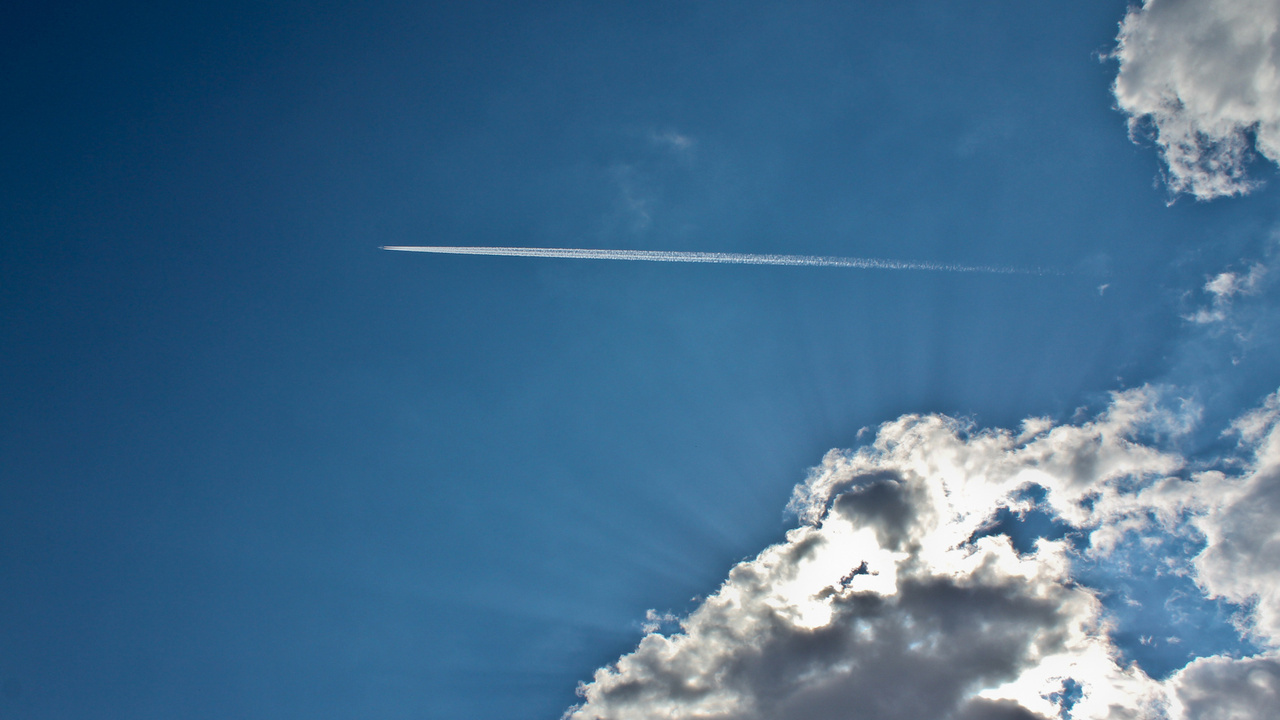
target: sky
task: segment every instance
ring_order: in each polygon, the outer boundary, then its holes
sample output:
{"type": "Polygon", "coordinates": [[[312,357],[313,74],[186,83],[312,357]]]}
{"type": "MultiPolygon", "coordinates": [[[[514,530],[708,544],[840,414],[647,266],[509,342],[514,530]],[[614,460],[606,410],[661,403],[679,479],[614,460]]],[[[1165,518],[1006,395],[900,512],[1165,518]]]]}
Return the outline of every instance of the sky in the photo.
{"type": "Polygon", "coordinates": [[[300,3],[8,3],[0,14],[0,152],[0,716],[19,718],[604,718],[1058,720],[1113,718],[1230,720],[1280,715],[1280,285],[1280,4],[1273,0],[785,2],[300,3]],[[784,266],[389,252],[383,246],[501,247],[850,257],[885,261],[873,267],[784,266]],[[954,272],[961,265],[1029,272],[954,272]]]}

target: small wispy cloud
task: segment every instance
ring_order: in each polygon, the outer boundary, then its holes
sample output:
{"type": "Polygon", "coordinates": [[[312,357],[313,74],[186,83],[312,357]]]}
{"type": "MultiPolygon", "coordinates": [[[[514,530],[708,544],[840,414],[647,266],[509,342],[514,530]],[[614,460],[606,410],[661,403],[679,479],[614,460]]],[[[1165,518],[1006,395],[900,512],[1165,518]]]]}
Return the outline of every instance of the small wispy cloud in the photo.
{"type": "Polygon", "coordinates": [[[696,140],[690,136],[672,129],[662,131],[652,130],[649,134],[650,142],[655,146],[683,153],[692,149],[696,144],[696,140]]]}
{"type": "Polygon", "coordinates": [[[1118,107],[1128,115],[1131,136],[1152,135],[1167,167],[1166,181],[1173,194],[1188,193],[1201,200],[1247,193],[1257,185],[1247,177],[1246,169],[1254,151],[1280,164],[1280,4],[1273,0],[1144,0],[1141,8],[1132,9],[1121,24],[1117,47],[1111,55],[1121,64],[1113,88],[1118,107]]]}
{"type": "Polygon", "coordinates": [[[610,175],[618,190],[617,203],[617,216],[624,218],[630,233],[634,234],[642,232],[650,226],[653,220],[652,209],[656,199],[651,191],[643,187],[634,166],[621,164],[611,168],[610,175]]]}
{"type": "Polygon", "coordinates": [[[671,612],[659,613],[653,609],[646,610],[645,621],[641,624],[641,629],[643,633],[648,634],[678,628],[680,619],[678,616],[671,612]]]}
{"type": "Polygon", "coordinates": [[[609,181],[616,190],[612,211],[605,220],[610,231],[632,237],[642,235],[653,230],[656,222],[660,224],[664,212],[670,209],[666,200],[670,184],[674,178],[685,174],[690,167],[696,142],[692,136],[670,128],[662,130],[652,128],[629,133],[636,142],[628,158],[613,163],[607,170],[609,181]]]}
{"type": "Polygon", "coordinates": [[[1254,263],[1246,274],[1228,271],[1217,274],[1208,280],[1202,289],[1210,297],[1210,304],[1188,315],[1183,316],[1186,320],[1201,325],[1226,322],[1229,318],[1233,302],[1237,295],[1255,295],[1259,290],[1263,279],[1268,269],[1260,263],[1254,263]]]}

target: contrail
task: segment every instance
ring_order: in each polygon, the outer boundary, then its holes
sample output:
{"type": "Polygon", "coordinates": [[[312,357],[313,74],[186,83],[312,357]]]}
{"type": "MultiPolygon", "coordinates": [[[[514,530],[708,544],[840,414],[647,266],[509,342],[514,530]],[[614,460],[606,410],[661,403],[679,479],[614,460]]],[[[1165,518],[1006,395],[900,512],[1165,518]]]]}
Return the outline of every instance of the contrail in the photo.
{"type": "Polygon", "coordinates": [[[1045,270],[997,266],[953,264],[850,257],[706,252],[599,249],[452,246],[381,246],[383,250],[448,254],[558,258],[666,262],[790,266],[833,267],[890,270],[921,270],[954,272],[1044,275],[1045,270]]]}

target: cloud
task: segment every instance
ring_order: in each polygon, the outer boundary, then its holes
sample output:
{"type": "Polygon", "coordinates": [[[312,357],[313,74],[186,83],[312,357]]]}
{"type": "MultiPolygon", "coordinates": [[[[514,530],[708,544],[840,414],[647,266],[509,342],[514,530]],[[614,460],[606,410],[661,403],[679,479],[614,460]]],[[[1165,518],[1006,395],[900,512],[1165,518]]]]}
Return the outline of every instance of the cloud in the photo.
{"type": "Polygon", "coordinates": [[[1246,471],[1237,475],[1228,475],[1219,471],[1204,473],[1198,484],[1201,490],[1195,500],[1202,506],[1193,523],[1207,540],[1207,547],[1196,560],[1199,581],[1210,594],[1240,603],[1252,603],[1256,607],[1246,621],[1247,629],[1265,644],[1280,648],[1280,522],[1280,393],[1269,397],[1261,407],[1244,415],[1233,424],[1231,430],[1252,454],[1246,471]]]}
{"type": "Polygon", "coordinates": [[[652,191],[646,187],[645,177],[632,165],[620,164],[610,168],[610,174],[618,190],[618,194],[615,204],[615,216],[624,220],[631,234],[641,233],[653,223],[653,209],[656,199],[652,191]]]}
{"type": "Polygon", "coordinates": [[[1195,313],[1183,317],[1187,320],[1199,324],[1222,323],[1228,319],[1234,297],[1238,295],[1252,295],[1258,292],[1267,268],[1260,263],[1255,263],[1246,274],[1227,271],[1217,274],[1205,283],[1203,290],[1212,297],[1210,306],[1198,309],[1195,313]]]}
{"type": "Polygon", "coordinates": [[[697,170],[696,156],[700,141],[691,135],[673,128],[633,128],[622,130],[628,141],[625,155],[613,159],[603,170],[600,181],[613,190],[612,207],[603,218],[602,239],[625,237],[629,243],[654,234],[666,234],[672,227],[673,220],[678,217],[682,193],[697,170]]]}
{"type": "Polygon", "coordinates": [[[697,144],[695,139],[688,135],[671,129],[660,132],[652,129],[649,134],[649,140],[653,145],[679,153],[685,153],[689,151],[697,144]]]}
{"type": "Polygon", "coordinates": [[[1179,378],[1211,393],[1213,385],[1222,386],[1239,380],[1227,375],[1205,375],[1204,367],[1228,356],[1232,365],[1239,365],[1248,359],[1251,366],[1264,370],[1273,366],[1280,336],[1280,315],[1277,311],[1277,252],[1276,233],[1273,229],[1272,237],[1262,249],[1261,258],[1240,260],[1231,268],[1206,276],[1201,289],[1183,294],[1181,317],[1196,329],[1179,350],[1179,378]]]}
{"type": "Polygon", "coordinates": [[[874,720],[1004,718],[1234,718],[1274,716],[1279,665],[1272,652],[1280,641],[1280,472],[1280,393],[1233,424],[1240,452],[1212,466],[1193,465],[1165,447],[1195,425],[1198,411],[1166,390],[1146,387],[1114,394],[1106,410],[1090,421],[1058,426],[1043,418],[1028,419],[1020,432],[976,429],[964,422],[938,415],[909,415],[881,426],[873,442],[855,452],[832,450],[795,491],[790,506],[802,523],[780,543],[733,567],[724,584],[667,635],[653,624],[635,649],[579,687],[582,702],[564,714],[569,720],[710,718],[744,720],[856,717],[874,720]],[[1164,570],[1189,574],[1201,593],[1239,604],[1242,629],[1254,634],[1264,651],[1253,658],[1210,657],[1197,660],[1161,682],[1124,657],[1104,598],[1118,591],[1084,579],[1079,568],[1116,562],[1112,577],[1124,576],[1123,550],[1136,544],[1160,553],[1172,547],[1190,548],[1183,557],[1165,558],[1164,570]],[[1063,530],[1017,544],[1005,521],[1038,513],[1063,530]],[[1179,546],[1168,538],[1195,540],[1179,546]]]}
{"type": "Polygon", "coordinates": [[[1194,661],[1172,681],[1174,714],[1189,720],[1249,720],[1280,717],[1280,662],[1272,658],[1240,659],[1213,657],[1194,661]]]}
{"type": "Polygon", "coordinates": [[[1274,162],[1280,162],[1280,4],[1272,0],[1145,0],[1141,8],[1131,10],[1122,23],[1114,56],[1121,65],[1113,89],[1119,108],[1129,115],[1132,136],[1150,129],[1168,169],[1166,180],[1173,193],[1187,192],[1202,200],[1248,192],[1256,185],[1246,177],[1246,167],[1254,150],[1274,162]]]}

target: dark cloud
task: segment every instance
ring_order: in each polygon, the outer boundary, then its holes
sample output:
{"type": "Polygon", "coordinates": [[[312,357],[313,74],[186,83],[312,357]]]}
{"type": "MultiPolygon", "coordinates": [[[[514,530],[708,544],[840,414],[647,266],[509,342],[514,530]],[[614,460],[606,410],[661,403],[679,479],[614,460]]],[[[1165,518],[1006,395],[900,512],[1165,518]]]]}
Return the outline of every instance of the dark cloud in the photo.
{"type": "Polygon", "coordinates": [[[1215,657],[1196,661],[1187,667],[1176,680],[1176,700],[1186,720],[1249,720],[1280,717],[1280,662],[1273,658],[1236,660],[1229,658],[1215,657]]]}

